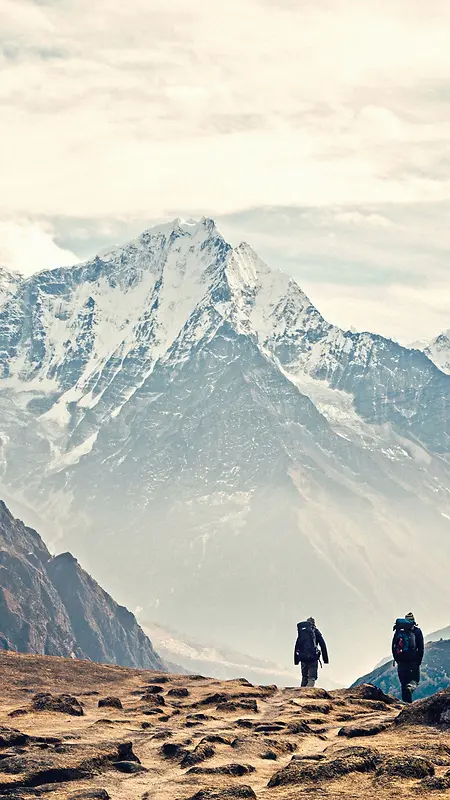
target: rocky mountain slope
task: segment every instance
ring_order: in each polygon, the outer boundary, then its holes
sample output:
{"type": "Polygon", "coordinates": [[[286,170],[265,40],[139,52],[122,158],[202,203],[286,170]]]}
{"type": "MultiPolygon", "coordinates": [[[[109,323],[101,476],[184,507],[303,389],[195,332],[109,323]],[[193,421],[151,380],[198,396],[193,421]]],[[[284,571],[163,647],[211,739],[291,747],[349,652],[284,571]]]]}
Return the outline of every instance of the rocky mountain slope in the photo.
{"type": "Polygon", "coordinates": [[[195,676],[155,674],[150,682],[148,673],[75,661],[0,653],[0,674],[4,688],[0,697],[0,796],[30,799],[44,792],[52,797],[85,800],[175,800],[291,800],[305,796],[341,798],[446,797],[450,788],[450,689],[407,708],[370,685],[331,693],[320,689],[278,688],[274,686],[255,686],[244,680],[221,682],[195,676]]]}
{"type": "Polygon", "coordinates": [[[232,249],[210,219],[194,223],[176,222],[147,231],[137,240],[75,267],[43,272],[21,281],[10,280],[0,310],[0,479],[5,498],[35,511],[66,548],[74,549],[107,589],[150,618],[200,641],[211,633],[228,647],[290,665],[296,621],[312,612],[328,636],[336,678],[374,664],[383,645],[382,616],[412,604],[411,588],[429,575],[420,616],[428,628],[443,624],[441,596],[448,582],[447,565],[450,554],[450,378],[422,353],[373,334],[345,332],[326,322],[294,280],[266,266],[246,243],[232,249]],[[351,617],[359,627],[365,663],[355,665],[353,634],[345,620],[351,617]],[[373,625],[363,624],[370,613],[373,625]]]}
{"type": "Polygon", "coordinates": [[[425,641],[428,642],[440,641],[442,639],[450,639],[450,625],[444,628],[434,632],[425,636],[425,641]]]}
{"type": "Polygon", "coordinates": [[[433,341],[426,346],[424,352],[443,372],[450,373],[450,329],[448,329],[435,338],[433,341]]]}
{"type": "Polygon", "coordinates": [[[39,535],[11,515],[4,503],[0,500],[0,637],[3,649],[14,649],[20,652],[75,657],[99,662],[155,669],[163,669],[162,662],[154,651],[150,641],[138,625],[134,616],[125,608],[117,604],[80,566],[69,552],[52,558],[39,535]]]}
{"type": "MultiPolygon", "coordinates": [[[[443,689],[450,687],[450,639],[431,642],[426,645],[423,663],[421,669],[421,681],[417,690],[414,695],[416,699],[427,697],[443,689]]],[[[399,698],[401,694],[398,680],[397,669],[393,665],[392,658],[389,661],[357,680],[354,685],[356,686],[367,683],[374,684],[384,691],[399,698]]]]}

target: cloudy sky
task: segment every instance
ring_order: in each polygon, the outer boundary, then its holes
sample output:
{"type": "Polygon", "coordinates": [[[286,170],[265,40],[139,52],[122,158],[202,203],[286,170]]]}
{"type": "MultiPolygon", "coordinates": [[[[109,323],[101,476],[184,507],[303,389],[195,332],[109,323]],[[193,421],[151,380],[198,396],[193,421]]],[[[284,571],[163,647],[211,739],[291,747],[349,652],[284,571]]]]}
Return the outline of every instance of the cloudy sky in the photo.
{"type": "Polygon", "coordinates": [[[108,243],[121,241],[158,221],[175,216],[215,216],[232,243],[247,239],[269,263],[293,273],[328,319],[346,327],[374,330],[405,341],[432,336],[450,325],[450,3],[443,0],[255,0],[0,0],[0,264],[27,272],[87,257],[108,243]]]}

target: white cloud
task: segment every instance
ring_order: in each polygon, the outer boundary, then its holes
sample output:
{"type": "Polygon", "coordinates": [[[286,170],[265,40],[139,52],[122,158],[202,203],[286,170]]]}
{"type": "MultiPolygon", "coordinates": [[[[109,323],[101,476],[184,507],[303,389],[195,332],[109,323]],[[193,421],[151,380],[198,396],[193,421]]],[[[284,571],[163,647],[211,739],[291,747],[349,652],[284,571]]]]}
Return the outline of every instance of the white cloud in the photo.
{"type": "Polygon", "coordinates": [[[53,232],[36,223],[28,222],[0,222],[0,264],[8,269],[20,272],[26,276],[37,271],[62,266],[68,266],[77,263],[79,259],[71,252],[60,247],[53,241],[53,232]]]}
{"type": "MultiPolygon", "coordinates": [[[[323,266],[313,262],[312,280],[330,285],[327,263],[342,266],[340,280],[351,286],[346,272],[358,261],[362,270],[376,271],[378,257],[379,279],[390,284],[389,265],[408,282],[408,263],[439,285],[443,268],[430,225],[415,250],[407,244],[408,234],[417,242],[417,227],[409,228],[408,215],[395,219],[390,209],[408,204],[431,208],[450,201],[450,6],[446,0],[399,0],[392,4],[367,1],[259,0],[190,0],[128,0],[17,0],[0,0],[4,21],[0,35],[0,102],[4,123],[0,130],[0,219],[82,218],[93,221],[162,218],[177,210],[188,216],[227,214],[260,206],[322,207],[328,216],[325,222],[314,209],[307,254],[326,259],[323,266]]],[[[281,241],[281,231],[270,242],[297,258],[299,241],[281,241]]],[[[385,312],[380,304],[380,324],[385,312]]]]}
{"type": "Polygon", "coordinates": [[[447,199],[450,192],[450,170],[443,170],[438,180],[417,173],[418,168],[426,173],[447,150],[450,133],[447,99],[436,96],[450,76],[450,10],[447,4],[431,0],[425,17],[420,0],[389,6],[372,3],[305,3],[282,5],[245,0],[202,2],[132,0],[124,6],[119,0],[33,3],[29,0],[0,0],[7,18],[0,94],[9,122],[2,129],[3,174],[9,211],[20,213],[118,214],[128,212],[159,214],[174,206],[208,208],[212,214],[258,204],[316,204],[447,199]]]}

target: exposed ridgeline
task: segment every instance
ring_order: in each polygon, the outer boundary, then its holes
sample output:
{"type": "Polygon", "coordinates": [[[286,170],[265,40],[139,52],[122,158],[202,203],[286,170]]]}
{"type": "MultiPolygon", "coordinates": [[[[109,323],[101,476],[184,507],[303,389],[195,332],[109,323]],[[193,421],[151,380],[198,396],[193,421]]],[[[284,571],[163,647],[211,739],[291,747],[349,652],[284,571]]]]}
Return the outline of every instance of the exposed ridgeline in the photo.
{"type": "Polygon", "coordinates": [[[15,649],[20,652],[64,656],[73,656],[98,662],[126,666],[162,670],[163,666],[150,641],[138,624],[133,614],[115,602],[81,567],[69,552],[52,557],[38,533],[14,518],[1,500],[0,502],[0,649],[15,649]]]}

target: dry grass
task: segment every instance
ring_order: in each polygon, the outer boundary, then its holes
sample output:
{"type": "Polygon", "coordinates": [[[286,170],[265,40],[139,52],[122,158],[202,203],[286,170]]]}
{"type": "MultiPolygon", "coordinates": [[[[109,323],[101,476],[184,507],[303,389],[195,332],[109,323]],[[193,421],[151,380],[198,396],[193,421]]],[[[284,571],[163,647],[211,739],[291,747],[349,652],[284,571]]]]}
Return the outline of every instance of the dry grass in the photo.
{"type": "Polygon", "coordinates": [[[233,798],[226,790],[249,785],[258,800],[298,800],[302,797],[349,798],[418,798],[426,796],[450,798],[450,788],[427,788],[426,779],[387,775],[380,766],[389,758],[412,756],[425,760],[441,781],[450,770],[450,731],[427,726],[389,726],[376,735],[348,738],[337,735],[342,726],[376,727],[379,723],[391,723],[400,710],[398,704],[387,704],[345,691],[326,693],[316,690],[262,690],[243,681],[219,682],[211,679],[172,675],[161,684],[164,706],[159,710],[153,701],[141,700],[147,686],[158,680],[158,674],[62,659],[0,653],[0,727],[15,728],[32,737],[56,737],[60,742],[29,741],[25,746],[0,747],[0,794],[24,798],[47,795],[52,799],[69,798],[79,790],[105,789],[113,800],[186,800],[202,790],[211,790],[210,798],[233,798]],[[42,692],[73,695],[83,706],[83,716],[29,710],[33,695],[42,692]],[[115,766],[120,744],[130,742],[145,771],[126,775],[115,766]],[[293,758],[287,781],[269,789],[268,784],[274,774],[285,769],[293,758]],[[120,697],[124,709],[98,707],[98,699],[108,696],[120,697]],[[163,744],[180,745],[171,758],[163,755],[163,744]],[[222,769],[231,764],[250,766],[255,770],[239,776],[240,768],[222,769]],[[188,689],[188,696],[175,697],[172,689],[188,689]],[[78,779],[66,780],[79,774],[47,770],[82,770],[78,779]],[[257,701],[257,711],[244,703],[250,698],[257,701]],[[193,763],[207,771],[188,772],[193,763]],[[223,695],[212,702],[203,702],[213,694],[223,695]],[[28,713],[10,717],[19,708],[28,713]],[[260,757],[270,751],[276,760],[260,757]],[[49,775],[55,783],[42,784],[49,775]],[[196,749],[197,756],[185,758],[196,749]],[[367,748],[358,752],[347,748],[367,748]],[[203,738],[210,740],[198,747],[203,738]]]}

